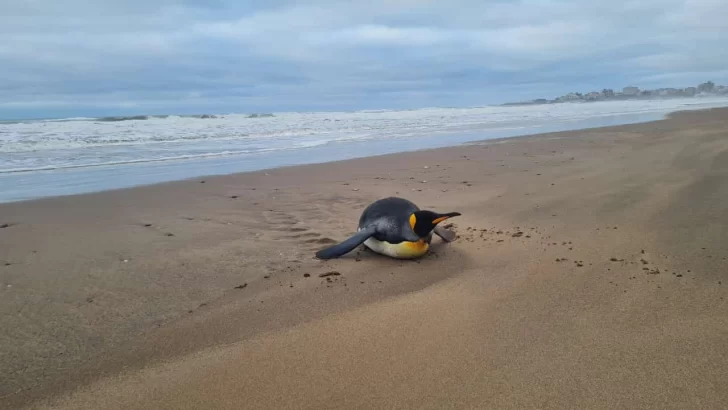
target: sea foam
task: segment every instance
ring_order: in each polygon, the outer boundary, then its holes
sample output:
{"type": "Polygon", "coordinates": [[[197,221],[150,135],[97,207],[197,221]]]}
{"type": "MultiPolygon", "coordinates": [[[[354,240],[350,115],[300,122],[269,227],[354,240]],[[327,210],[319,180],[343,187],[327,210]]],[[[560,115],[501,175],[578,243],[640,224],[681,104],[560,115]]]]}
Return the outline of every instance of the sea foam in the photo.
{"type": "Polygon", "coordinates": [[[80,117],[62,119],[6,122],[0,123],[0,174],[114,165],[132,165],[148,162],[174,161],[297,150],[301,151],[326,144],[344,144],[351,142],[406,139],[463,134],[475,134],[501,130],[527,131],[552,124],[567,123],[592,118],[644,113],[665,113],[676,110],[728,105],[727,99],[691,99],[687,100],[622,101],[524,106],[494,106],[467,108],[430,108],[410,110],[371,110],[367,111],[255,114],[211,114],[193,116],[149,115],[95,118],[80,117]]]}

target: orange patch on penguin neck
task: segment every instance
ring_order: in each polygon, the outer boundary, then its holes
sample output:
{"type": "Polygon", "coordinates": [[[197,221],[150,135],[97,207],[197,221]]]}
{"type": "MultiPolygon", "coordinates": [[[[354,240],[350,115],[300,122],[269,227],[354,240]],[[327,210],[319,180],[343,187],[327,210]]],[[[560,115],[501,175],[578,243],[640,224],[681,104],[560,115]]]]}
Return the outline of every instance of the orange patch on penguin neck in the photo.
{"type": "Polygon", "coordinates": [[[409,221],[410,225],[413,230],[415,229],[416,221],[416,217],[414,213],[410,215],[409,221]]]}

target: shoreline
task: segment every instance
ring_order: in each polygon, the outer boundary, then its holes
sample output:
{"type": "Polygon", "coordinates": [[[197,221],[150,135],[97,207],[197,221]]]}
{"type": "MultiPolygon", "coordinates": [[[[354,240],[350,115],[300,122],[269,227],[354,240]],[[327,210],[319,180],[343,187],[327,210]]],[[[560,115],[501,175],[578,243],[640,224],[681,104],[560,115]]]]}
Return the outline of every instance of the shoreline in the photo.
{"type": "Polygon", "coordinates": [[[16,409],[33,402],[41,408],[193,408],[203,403],[221,408],[342,407],[380,407],[393,402],[411,408],[457,402],[464,406],[529,407],[684,407],[700,396],[704,409],[728,403],[725,391],[712,389],[728,376],[728,346],[718,336],[728,330],[726,265],[724,209],[728,193],[721,183],[727,174],[726,108],[672,113],[664,120],[485,141],[475,144],[207,177],[107,191],[0,204],[0,264],[0,325],[9,332],[0,338],[0,346],[12,346],[0,356],[4,371],[0,385],[0,403],[16,409]],[[435,247],[433,254],[420,261],[395,261],[362,252],[329,262],[312,260],[313,251],[345,237],[366,203],[386,195],[407,196],[423,207],[463,212],[455,223],[460,240],[435,247]],[[332,270],[340,273],[329,280],[318,275],[332,270]],[[686,368],[678,353],[694,363],[686,368]]]}
{"type": "MultiPolygon", "coordinates": [[[[0,197],[0,204],[61,196],[66,196],[154,185],[162,183],[235,174],[246,172],[267,171],[283,167],[331,163],[331,158],[341,161],[352,159],[459,146],[484,140],[498,140],[504,138],[521,138],[547,133],[582,130],[657,121],[667,118],[670,112],[637,112],[592,117],[584,119],[540,125],[524,129],[494,129],[470,133],[440,134],[393,141],[361,141],[342,144],[331,144],[288,152],[259,153],[253,156],[239,155],[224,155],[198,159],[143,161],[135,164],[87,166],[0,174],[0,183],[7,186],[0,197]],[[411,146],[415,143],[419,148],[411,146]]],[[[714,102],[706,108],[686,108],[685,111],[715,108],[714,102]]]]}

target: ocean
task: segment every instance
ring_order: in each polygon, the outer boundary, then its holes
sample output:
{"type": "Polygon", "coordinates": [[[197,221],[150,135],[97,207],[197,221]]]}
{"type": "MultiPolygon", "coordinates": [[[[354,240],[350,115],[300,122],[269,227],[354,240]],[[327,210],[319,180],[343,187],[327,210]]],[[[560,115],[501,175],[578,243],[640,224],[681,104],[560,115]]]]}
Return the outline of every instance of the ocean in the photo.
{"type": "Polygon", "coordinates": [[[548,132],[633,123],[661,119],[669,112],[728,106],[727,98],[693,98],[689,99],[618,101],[519,106],[500,106],[340,112],[310,112],[255,114],[224,114],[193,116],[150,116],[54,119],[19,121],[0,121],[0,202],[5,202],[99,191],[197,177],[273,168],[282,166],[324,162],[390,153],[455,145],[475,141],[548,132]]]}

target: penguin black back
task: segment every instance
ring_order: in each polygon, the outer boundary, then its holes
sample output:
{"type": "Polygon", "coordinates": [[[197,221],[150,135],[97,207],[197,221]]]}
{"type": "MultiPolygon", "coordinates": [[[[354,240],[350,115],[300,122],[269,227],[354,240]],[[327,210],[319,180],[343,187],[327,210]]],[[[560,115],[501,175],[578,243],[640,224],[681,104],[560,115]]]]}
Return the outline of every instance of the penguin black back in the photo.
{"type": "Polygon", "coordinates": [[[388,197],[376,201],[371,204],[363,211],[359,221],[360,225],[367,220],[372,220],[380,218],[395,218],[401,216],[406,216],[408,219],[410,214],[420,210],[418,206],[412,202],[406,199],[397,197],[388,197]]]}
{"type": "Polygon", "coordinates": [[[415,204],[410,201],[403,198],[393,197],[389,197],[374,202],[367,207],[363,212],[359,220],[359,229],[362,230],[374,225],[378,228],[373,236],[378,240],[393,243],[398,243],[406,240],[415,241],[420,238],[410,234],[411,229],[410,222],[411,215],[420,210],[415,204]]]}

